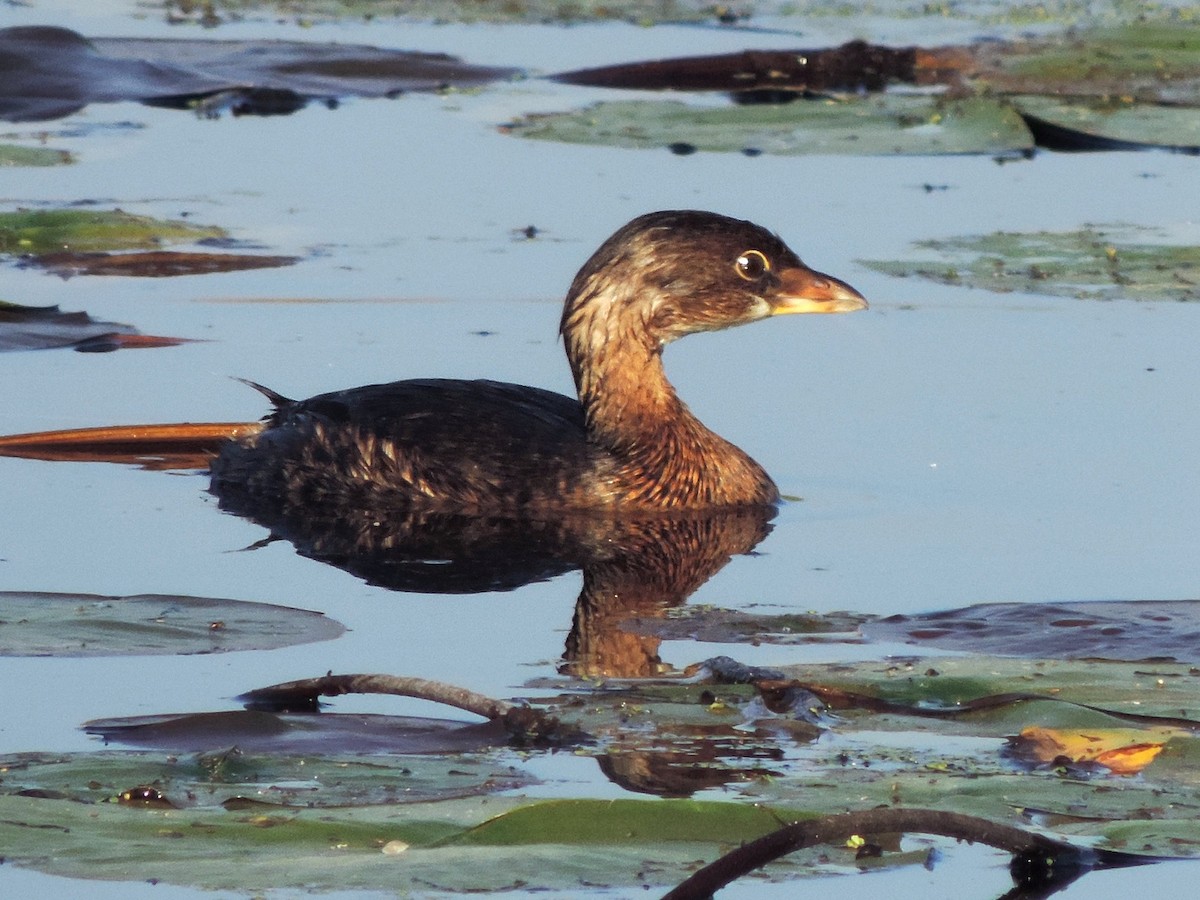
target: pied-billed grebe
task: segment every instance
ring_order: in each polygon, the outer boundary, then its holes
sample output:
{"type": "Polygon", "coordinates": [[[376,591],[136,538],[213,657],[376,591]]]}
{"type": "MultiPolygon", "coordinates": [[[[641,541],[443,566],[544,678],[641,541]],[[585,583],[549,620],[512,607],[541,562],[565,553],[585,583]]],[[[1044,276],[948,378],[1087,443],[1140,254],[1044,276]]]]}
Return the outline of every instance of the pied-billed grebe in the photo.
{"type": "Polygon", "coordinates": [[[540,511],[619,509],[633,511],[701,509],[772,504],[780,497],[768,474],[744,452],[706,428],[681,401],[666,378],[661,358],[664,345],[689,333],[721,329],[780,314],[853,311],[867,306],[862,296],[845,283],[807,268],[780,238],[752,223],[700,211],[663,211],[638,217],[611,236],[578,272],[567,295],[560,328],[578,392],[578,400],[536,388],[481,380],[413,380],[355,388],[295,402],[263,389],[276,406],[259,431],[226,444],[212,465],[213,491],[292,504],[358,502],[469,513],[535,515],[540,511]]]}

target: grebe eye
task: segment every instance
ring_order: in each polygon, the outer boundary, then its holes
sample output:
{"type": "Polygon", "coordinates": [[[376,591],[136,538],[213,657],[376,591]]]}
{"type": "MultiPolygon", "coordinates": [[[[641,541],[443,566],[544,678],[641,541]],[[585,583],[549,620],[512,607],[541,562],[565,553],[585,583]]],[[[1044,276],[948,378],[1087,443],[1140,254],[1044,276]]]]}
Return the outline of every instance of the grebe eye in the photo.
{"type": "Polygon", "coordinates": [[[735,262],[735,270],[740,277],[748,281],[757,281],[770,271],[770,263],[762,252],[755,250],[747,250],[738,256],[735,262]]]}

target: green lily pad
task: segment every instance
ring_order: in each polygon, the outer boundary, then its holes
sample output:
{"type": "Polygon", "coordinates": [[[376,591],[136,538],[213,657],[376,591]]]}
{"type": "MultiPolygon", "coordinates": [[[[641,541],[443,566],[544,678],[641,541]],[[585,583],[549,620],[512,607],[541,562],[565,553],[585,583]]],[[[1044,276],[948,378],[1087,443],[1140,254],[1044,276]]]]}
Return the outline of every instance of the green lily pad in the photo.
{"type": "Polygon", "coordinates": [[[59,209],[55,210],[24,210],[0,213],[0,253],[15,254],[40,254],[67,250],[76,251],[97,251],[156,247],[168,243],[186,243],[227,236],[222,229],[210,226],[199,226],[180,221],[163,220],[127,213],[118,209],[106,210],[59,209]]]}
{"type": "MultiPolygon", "coordinates": [[[[495,793],[529,785],[535,779],[515,766],[482,756],[419,754],[362,755],[356,752],[323,754],[253,753],[237,748],[220,752],[186,755],[141,751],[106,751],[60,754],[17,754],[0,758],[4,795],[31,794],[102,809],[111,804],[137,809],[177,809],[197,812],[252,809],[265,814],[283,814],[291,810],[384,806],[421,803],[495,793]],[[137,786],[148,790],[122,797],[137,786]]],[[[462,830],[444,825],[419,837],[423,843],[442,840],[462,830]]]]}
{"type": "Polygon", "coordinates": [[[1103,300],[1115,299],[1200,301],[1200,246],[1174,243],[1148,229],[1096,225],[1069,232],[999,233],[916,242],[914,246],[925,258],[900,260],[862,260],[870,269],[901,277],[919,277],[941,283],[1001,292],[1015,292],[1103,300]]]}
{"type": "Polygon", "coordinates": [[[889,155],[914,154],[1018,154],[1032,150],[1033,139],[1018,114],[1007,104],[984,98],[948,101],[921,95],[879,94],[873,96],[801,101],[785,104],[708,107],[673,101],[624,101],[601,103],[576,112],[527,116],[507,127],[514,134],[533,139],[634,148],[670,148],[680,153],[695,150],[751,153],[889,155]]]}
{"type": "Polygon", "coordinates": [[[320,613],[269,604],[210,598],[152,594],[123,597],[29,592],[0,592],[0,656],[83,656],[189,654],[275,648],[336,638],[344,632],[344,626],[320,613]]]}
{"type": "Polygon", "coordinates": [[[69,152],[45,147],[31,147],[9,144],[0,144],[0,168],[11,167],[43,167],[68,164],[73,162],[73,158],[69,152]]]}

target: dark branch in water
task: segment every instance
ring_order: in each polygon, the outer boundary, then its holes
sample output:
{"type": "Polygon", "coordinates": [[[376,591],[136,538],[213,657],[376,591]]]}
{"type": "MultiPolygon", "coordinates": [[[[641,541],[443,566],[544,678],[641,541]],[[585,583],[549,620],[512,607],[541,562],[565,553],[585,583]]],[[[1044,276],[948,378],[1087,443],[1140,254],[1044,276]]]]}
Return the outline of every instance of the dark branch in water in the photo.
{"type": "Polygon", "coordinates": [[[665,895],[662,900],[699,900],[711,897],[713,893],[743,875],[796,850],[843,841],[855,835],[908,832],[938,835],[981,844],[1014,854],[1011,870],[1022,896],[1045,896],[1047,887],[1059,888],[1092,869],[1159,862],[1160,858],[1081,848],[1018,828],[965,814],[929,809],[882,808],[821,817],[795,822],[738,848],[702,868],[665,895]]]}
{"type": "Polygon", "coordinates": [[[316,710],[320,696],[331,697],[352,693],[373,694],[388,694],[432,701],[457,708],[493,720],[501,718],[515,707],[511,704],[456,686],[427,679],[376,674],[354,674],[338,675],[328,674],[322,677],[292,681],[250,691],[236,698],[252,708],[279,711],[316,710]]]}
{"type": "Polygon", "coordinates": [[[376,674],[358,674],[338,675],[328,674],[321,677],[288,682],[250,691],[236,698],[252,709],[279,711],[316,711],[319,706],[318,697],[331,697],[351,693],[395,695],[430,701],[454,707],[505,725],[514,743],[521,745],[543,745],[576,744],[588,740],[586,735],[535,709],[494,699],[461,687],[426,679],[376,674]]]}

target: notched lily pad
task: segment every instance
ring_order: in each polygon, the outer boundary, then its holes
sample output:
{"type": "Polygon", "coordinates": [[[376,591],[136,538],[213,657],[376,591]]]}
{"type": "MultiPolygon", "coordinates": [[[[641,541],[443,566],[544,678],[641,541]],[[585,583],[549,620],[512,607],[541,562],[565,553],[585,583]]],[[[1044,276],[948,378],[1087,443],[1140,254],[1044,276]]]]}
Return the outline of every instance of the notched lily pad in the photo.
{"type": "Polygon", "coordinates": [[[1101,300],[1115,299],[1200,301],[1200,245],[1149,240],[1157,236],[1154,231],[1129,227],[1096,225],[1069,232],[999,233],[916,242],[914,248],[932,253],[933,258],[902,260],[862,260],[863,264],[874,270],[902,277],[919,277],[946,284],[1004,292],[1018,291],[1027,293],[1101,300]]]}
{"type": "Polygon", "coordinates": [[[526,138],[633,148],[663,148],[745,153],[891,155],[916,154],[1025,154],[1033,149],[1032,137],[1017,113],[1007,104],[984,98],[950,100],[911,94],[879,94],[870,96],[797,101],[793,103],[711,107],[672,101],[622,101],[601,103],[576,112],[527,116],[505,127],[507,131],[526,138]]]}
{"type": "Polygon", "coordinates": [[[344,625],[317,612],[254,602],[198,597],[153,594],[122,597],[32,592],[0,592],[0,656],[102,656],[179,655],[276,648],[336,638],[344,632],[344,625]]]}
{"type": "Polygon", "coordinates": [[[0,212],[0,253],[14,255],[37,255],[67,251],[84,252],[154,248],[166,243],[184,243],[227,236],[224,230],[214,226],[200,226],[177,220],[162,220],[128,213],[121,210],[59,209],[0,212]]]}
{"type": "Polygon", "coordinates": [[[0,301],[0,352],[10,351],[70,347],[82,352],[105,352],[128,347],[157,347],[172,346],[184,343],[188,339],[140,335],[133,326],[96,320],[85,312],[63,313],[57,306],[45,307],[27,307],[0,301]]]}

